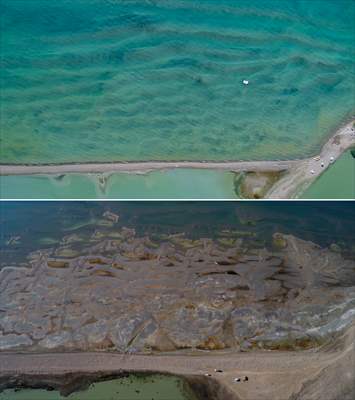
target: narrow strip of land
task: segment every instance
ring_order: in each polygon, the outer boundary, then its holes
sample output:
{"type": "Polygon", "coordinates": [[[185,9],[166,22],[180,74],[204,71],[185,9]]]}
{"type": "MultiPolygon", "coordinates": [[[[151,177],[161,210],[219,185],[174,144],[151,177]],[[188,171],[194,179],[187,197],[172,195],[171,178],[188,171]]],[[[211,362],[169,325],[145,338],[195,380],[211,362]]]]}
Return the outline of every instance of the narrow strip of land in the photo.
{"type": "Polygon", "coordinates": [[[158,170],[164,170],[176,168],[209,169],[213,169],[231,171],[236,171],[253,170],[258,171],[269,170],[278,171],[287,169],[293,166],[298,165],[299,161],[294,160],[288,161],[246,161],[224,162],[205,162],[191,161],[163,162],[154,161],[148,162],[105,163],[71,164],[43,165],[0,165],[0,175],[22,175],[45,174],[87,173],[112,173],[116,172],[129,173],[146,173],[158,170]]]}
{"type": "Polygon", "coordinates": [[[354,126],[355,120],[352,120],[337,130],[323,146],[319,155],[311,158],[280,161],[228,161],[224,162],[196,161],[186,161],[166,162],[162,161],[140,162],[85,163],[34,165],[0,165],[0,175],[30,175],[41,174],[48,175],[52,174],[85,173],[93,173],[108,174],[117,172],[142,174],[158,170],[164,170],[178,168],[211,169],[236,172],[249,171],[259,172],[286,171],[285,175],[268,191],[266,198],[293,198],[303,191],[348,149],[355,146],[355,130],[354,126]]]}
{"type": "Polygon", "coordinates": [[[234,394],[236,399],[255,400],[283,400],[291,398],[299,399],[306,398],[319,398],[328,399],[340,397],[330,397],[336,392],[338,396],[345,389],[345,399],[348,392],[351,396],[355,393],[353,364],[355,360],[354,336],[355,326],[352,326],[343,336],[324,351],[278,352],[280,351],[243,353],[208,353],[204,355],[137,355],[106,353],[52,353],[34,354],[0,353],[0,378],[31,375],[35,377],[66,374],[70,373],[123,372],[156,372],[187,376],[204,376],[210,374],[209,378],[214,379],[234,394]],[[235,382],[235,378],[248,376],[247,382],[235,382]],[[331,387],[328,391],[323,388],[329,384],[328,379],[332,380],[331,387]],[[306,397],[312,394],[317,397],[306,397]]]}
{"type": "Polygon", "coordinates": [[[267,198],[293,198],[297,197],[307,189],[318,177],[348,149],[355,146],[355,135],[354,120],[341,128],[326,142],[318,156],[311,158],[301,160],[291,168],[289,168],[286,174],[277,182],[273,186],[266,195],[267,198]]]}

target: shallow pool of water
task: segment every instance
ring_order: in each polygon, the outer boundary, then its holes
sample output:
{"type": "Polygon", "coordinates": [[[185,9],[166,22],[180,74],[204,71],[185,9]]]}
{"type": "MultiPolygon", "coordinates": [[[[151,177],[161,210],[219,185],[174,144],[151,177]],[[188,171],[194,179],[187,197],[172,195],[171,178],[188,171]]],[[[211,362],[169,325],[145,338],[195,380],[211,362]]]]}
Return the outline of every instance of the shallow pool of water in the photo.
{"type": "Polygon", "coordinates": [[[140,377],[132,376],[103,382],[93,383],[87,390],[75,392],[66,397],[60,395],[59,391],[52,391],[37,389],[10,389],[0,393],[0,400],[101,400],[194,400],[195,398],[189,389],[184,386],[184,382],[180,378],[168,376],[157,375],[155,376],[140,377]]]}
{"type": "Polygon", "coordinates": [[[309,187],[301,197],[305,199],[309,198],[312,199],[355,199],[355,159],[349,150],[341,156],[329,169],[316,180],[316,182],[309,187]]]}
{"type": "Polygon", "coordinates": [[[234,174],[229,172],[210,170],[180,169],[173,169],[166,171],[159,171],[141,175],[121,173],[117,173],[107,176],[92,174],[70,174],[53,177],[44,175],[30,176],[0,176],[0,197],[6,199],[35,199],[39,198],[46,199],[76,198],[87,199],[105,198],[110,199],[157,199],[161,198],[168,199],[174,198],[199,199],[211,199],[236,198],[233,182],[234,174]]]}

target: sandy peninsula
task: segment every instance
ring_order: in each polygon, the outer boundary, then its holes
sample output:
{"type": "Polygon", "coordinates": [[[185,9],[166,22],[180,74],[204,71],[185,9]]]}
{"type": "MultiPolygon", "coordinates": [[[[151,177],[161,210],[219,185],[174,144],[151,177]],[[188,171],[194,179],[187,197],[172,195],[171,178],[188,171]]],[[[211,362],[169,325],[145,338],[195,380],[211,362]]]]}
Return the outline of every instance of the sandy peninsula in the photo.
{"type": "Polygon", "coordinates": [[[283,178],[276,182],[266,195],[267,198],[296,198],[308,188],[318,177],[348,149],[355,146],[355,128],[354,126],[355,120],[352,121],[339,129],[324,145],[321,150],[320,154],[314,157],[302,160],[299,160],[299,162],[287,171],[283,178]]]}
{"type": "Polygon", "coordinates": [[[191,161],[161,162],[156,161],[144,162],[122,162],[100,163],[86,163],[26,165],[0,165],[0,175],[34,175],[38,174],[53,175],[76,173],[84,174],[89,173],[109,174],[117,172],[122,173],[128,173],[143,174],[158,170],[164,170],[178,168],[211,169],[229,171],[237,173],[244,172],[271,173],[282,172],[280,179],[270,187],[262,197],[275,199],[296,198],[305,190],[333,163],[348,149],[355,146],[355,137],[354,118],[339,128],[322,147],[320,154],[310,158],[281,161],[233,161],[219,162],[203,161],[199,162],[191,161]]]}

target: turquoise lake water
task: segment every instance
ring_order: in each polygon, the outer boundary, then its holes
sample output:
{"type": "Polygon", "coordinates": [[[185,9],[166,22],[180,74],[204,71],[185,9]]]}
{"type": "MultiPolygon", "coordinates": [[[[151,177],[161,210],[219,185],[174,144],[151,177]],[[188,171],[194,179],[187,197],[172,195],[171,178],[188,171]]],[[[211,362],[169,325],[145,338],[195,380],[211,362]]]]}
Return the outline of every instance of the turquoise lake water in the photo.
{"type": "Polygon", "coordinates": [[[1,0],[1,163],[46,163],[127,160],[191,160],[282,159],[305,156],[316,152],[329,133],[354,110],[354,96],[355,2],[351,0],[187,0],[126,1],[114,0],[1,0]],[[248,86],[242,84],[243,78],[249,80],[248,86]]]}
{"type": "MultiPolygon", "coordinates": [[[[235,190],[234,173],[230,172],[213,170],[183,169],[174,169],[165,171],[157,171],[145,174],[138,174],[116,173],[109,175],[87,174],[0,176],[0,198],[5,199],[138,199],[236,199],[237,195],[235,190]]],[[[332,165],[304,192],[299,194],[301,199],[355,199],[355,159],[349,149],[332,165]]]]}
{"type": "Polygon", "coordinates": [[[35,175],[23,176],[0,176],[0,198],[7,199],[77,199],[94,199],[98,198],[115,199],[200,199],[231,199],[236,198],[234,187],[234,173],[212,170],[178,169],[159,171],[141,175],[122,173],[118,173],[107,176],[92,174],[70,174],[58,176],[35,175]]]}

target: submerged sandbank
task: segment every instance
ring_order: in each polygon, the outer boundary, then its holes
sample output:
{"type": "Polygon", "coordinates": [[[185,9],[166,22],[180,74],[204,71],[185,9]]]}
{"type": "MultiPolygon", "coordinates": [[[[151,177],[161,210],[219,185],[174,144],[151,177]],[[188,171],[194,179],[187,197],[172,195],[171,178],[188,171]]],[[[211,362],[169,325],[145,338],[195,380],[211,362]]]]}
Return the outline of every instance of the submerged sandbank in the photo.
{"type": "Polygon", "coordinates": [[[196,0],[192,1],[170,0],[166,2],[102,0],[78,1],[24,1],[2,0],[1,81],[1,137],[2,160],[7,163],[157,160],[205,160],[266,159],[304,157],[315,153],[334,125],[354,109],[353,61],[354,45],[353,2],[348,0],[294,1],[227,0],[211,1],[196,0]]]}

